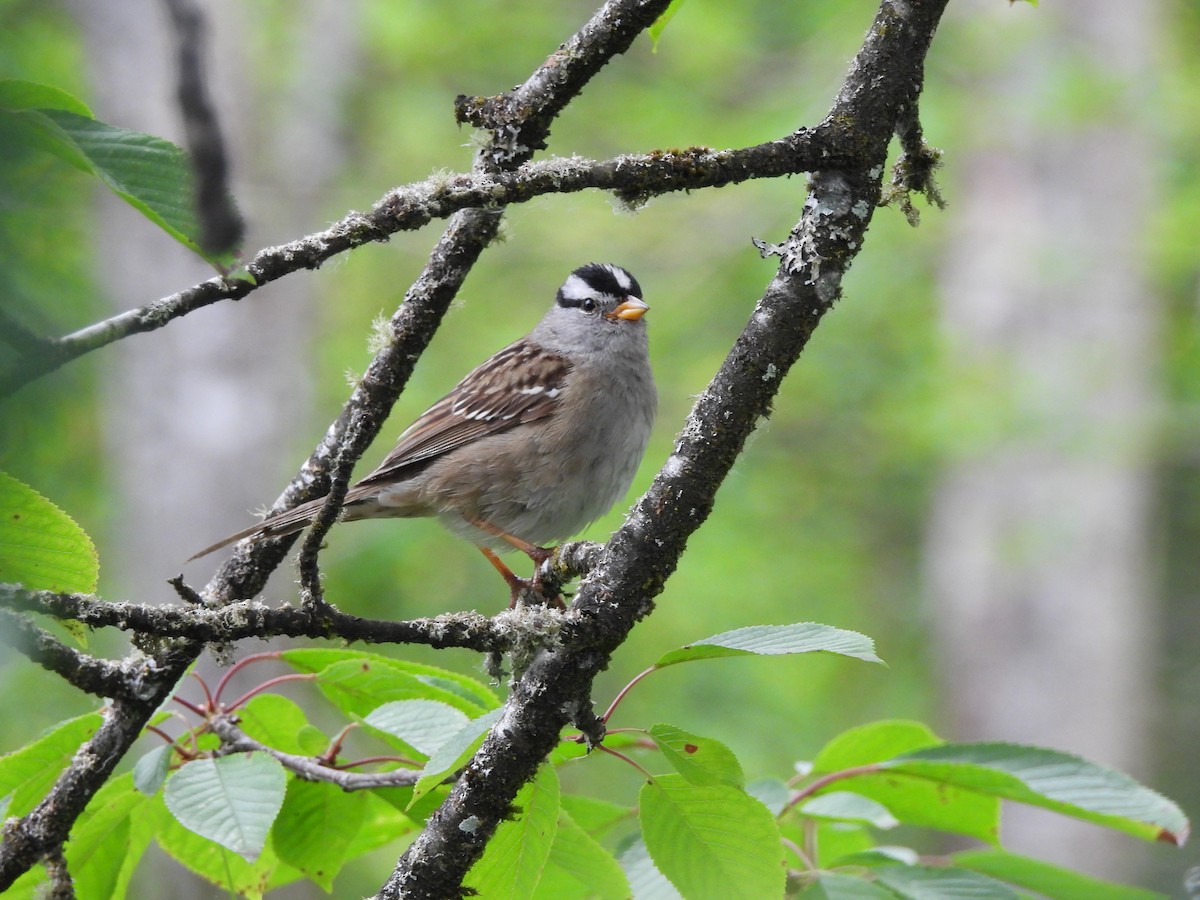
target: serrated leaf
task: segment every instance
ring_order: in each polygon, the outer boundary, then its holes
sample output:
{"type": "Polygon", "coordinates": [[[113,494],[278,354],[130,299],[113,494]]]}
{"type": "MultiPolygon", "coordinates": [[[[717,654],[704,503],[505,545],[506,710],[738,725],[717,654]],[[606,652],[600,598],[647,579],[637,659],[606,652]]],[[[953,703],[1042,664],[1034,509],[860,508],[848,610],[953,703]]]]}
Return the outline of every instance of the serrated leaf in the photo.
{"type": "Polygon", "coordinates": [[[1190,828],[1186,817],[1175,803],[1119,772],[1060,751],[1002,743],[975,743],[971,744],[945,744],[908,753],[884,764],[888,773],[904,773],[992,797],[1025,803],[1105,826],[1149,840],[1163,840],[1180,846],[1186,839],[1190,828]]]}
{"type": "Polygon", "coordinates": [[[195,215],[192,172],[189,158],[181,148],[159,137],[114,126],[93,118],[87,108],[63,92],[43,86],[27,83],[10,91],[11,106],[0,106],[8,131],[33,143],[76,168],[96,177],[117,195],[189,249],[224,270],[234,267],[236,248],[221,248],[216,252],[206,252],[199,244],[200,229],[195,215]],[[45,101],[46,106],[31,106],[39,97],[45,101]]]}
{"type": "Polygon", "coordinates": [[[364,720],[369,725],[394,736],[427,757],[431,755],[469,723],[469,717],[460,710],[441,702],[431,700],[415,699],[386,703],[372,711],[364,720]]]}
{"type": "Polygon", "coordinates": [[[688,900],[756,900],[783,895],[785,877],[779,831],[773,816],[765,806],[739,789],[722,784],[694,785],[678,775],[666,775],[645,784],[638,795],[643,838],[655,865],[688,900]]]}
{"type": "Polygon", "coordinates": [[[265,753],[253,752],[222,757],[191,760],[176,771],[166,783],[163,800],[175,818],[188,829],[219,844],[253,862],[263,850],[271,827],[283,803],[286,789],[286,776],[279,762],[265,753]]]}
{"type": "Polygon", "coordinates": [[[168,773],[173,749],[170,745],[162,744],[143,754],[134,766],[132,774],[135,787],[141,793],[147,795],[154,795],[164,783],[168,773]]]}
{"type": "Polygon", "coordinates": [[[926,866],[889,866],[874,870],[877,880],[905,900],[1020,900],[1016,892],[1002,883],[989,877],[963,869],[930,867],[926,866]]]}
{"type": "Polygon", "coordinates": [[[744,774],[734,753],[724,744],[714,739],[701,737],[666,723],[658,723],[649,728],[649,735],[672,766],[691,783],[698,784],[726,784],[738,788],[744,787],[744,774]]]}
{"type": "Polygon", "coordinates": [[[0,795],[9,797],[8,816],[22,816],[28,813],[45,795],[65,768],[70,764],[74,755],[81,745],[93,735],[103,722],[103,717],[97,713],[90,713],[61,723],[32,743],[0,758],[0,795]]]}
{"type": "Polygon", "coordinates": [[[619,856],[619,862],[629,882],[634,900],[684,900],[675,886],[661,873],[652,860],[641,835],[637,835],[624,849],[619,856]]]}
{"type": "Polygon", "coordinates": [[[887,830],[895,827],[900,823],[885,806],[865,796],[849,791],[835,791],[817,795],[800,806],[797,812],[806,817],[829,819],[865,823],[879,829],[887,830]]]}
{"type": "Polygon", "coordinates": [[[501,822],[479,860],[473,865],[464,881],[465,885],[475,890],[479,896],[523,900],[532,897],[549,858],[556,833],[560,807],[560,788],[557,774],[552,766],[542,765],[532,780],[521,788],[514,802],[515,809],[519,811],[515,818],[501,822]]]}
{"type": "Polygon", "coordinates": [[[836,873],[820,873],[812,884],[799,895],[806,900],[895,900],[895,894],[858,877],[836,873]]]}
{"type": "Polygon", "coordinates": [[[1167,900],[1164,894],[1139,888],[1104,881],[1039,860],[999,850],[973,850],[954,854],[951,859],[956,867],[981,873],[1013,885],[1058,900],[1167,900]]]}
{"type": "Polygon", "coordinates": [[[487,732],[500,718],[504,708],[498,708],[471,721],[461,730],[446,742],[428,759],[414,788],[409,807],[439,784],[449,775],[467,762],[478,748],[487,732]]]}
{"type": "Polygon", "coordinates": [[[817,623],[799,623],[780,626],[750,626],[712,636],[665,654],[654,665],[659,668],[694,660],[753,655],[782,655],[815,652],[828,652],[878,663],[883,663],[875,654],[873,641],[865,635],[817,623]]]}
{"type": "Polygon", "coordinates": [[[367,814],[367,795],[359,792],[347,792],[332,784],[324,782],[308,782],[297,779],[288,784],[286,796],[272,829],[272,843],[278,858],[298,869],[327,892],[331,891],[333,881],[349,857],[349,850],[367,814]]]}
{"type": "Polygon", "coordinates": [[[535,900],[562,900],[571,895],[590,898],[598,896],[604,900],[624,900],[630,896],[630,888],[626,876],[615,858],[573,820],[567,811],[560,808],[557,828],[546,868],[534,894],[535,900]]]}
{"type": "Polygon", "coordinates": [[[98,557],[92,541],[79,525],[58,507],[30,487],[0,471],[0,582],[23,584],[27,589],[66,592],[91,593],[96,589],[99,568],[98,557]]]}

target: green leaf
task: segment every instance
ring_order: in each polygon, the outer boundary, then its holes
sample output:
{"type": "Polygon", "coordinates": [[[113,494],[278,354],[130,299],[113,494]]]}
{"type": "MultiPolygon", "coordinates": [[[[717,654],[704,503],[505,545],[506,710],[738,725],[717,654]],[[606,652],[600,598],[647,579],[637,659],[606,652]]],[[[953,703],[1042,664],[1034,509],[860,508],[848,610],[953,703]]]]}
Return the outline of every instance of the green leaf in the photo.
{"type": "Polygon", "coordinates": [[[764,805],[737,788],[721,784],[693,785],[679,775],[666,775],[644,785],[638,797],[645,843],[655,865],[688,900],[756,900],[783,895],[785,877],[779,831],[773,815],[764,805]]]}
{"type": "Polygon", "coordinates": [[[31,488],[0,471],[0,582],[23,584],[27,589],[87,593],[96,590],[99,568],[98,558],[94,545],[83,529],[60,509],[31,488]]]}
{"type": "Polygon", "coordinates": [[[801,815],[812,818],[818,818],[865,823],[879,829],[886,830],[896,827],[899,822],[886,807],[872,799],[850,791],[836,791],[817,795],[800,806],[798,811],[801,815]]]}
{"type": "Polygon", "coordinates": [[[895,900],[895,894],[860,878],[854,876],[836,873],[820,873],[814,882],[799,895],[806,900],[895,900]]]}
{"type": "Polygon", "coordinates": [[[973,850],[954,854],[951,858],[956,867],[977,872],[1057,900],[1167,900],[1166,896],[1156,892],[1099,880],[1052,864],[999,850],[973,850]]]}
{"type": "Polygon", "coordinates": [[[669,724],[659,723],[650,727],[649,734],[665,757],[677,771],[693,784],[725,784],[738,788],[744,787],[744,777],[740,764],[732,751],[725,744],[710,738],[703,738],[669,724]]]}
{"type": "Polygon", "coordinates": [[[971,744],[946,744],[908,753],[884,764],[889,773],[905,773],[993,797],[1021,802],[1108,827],[1149,840],[1160,840],[1180,845],[1186,840],[1190,823],[1176,804],[1126,775],[1060,751],[1002,743],[975,743],[971,744]]]}
{"type": "MultiPolygon", "coordinates": [[[[439,677],[421,669],[433,669],[405,664],[372,654],[344,654],[342,659],[331,659],[332,651],[286,651],[280,656],[301,671],[315,671],[310,666],[324,656],[330,662],[315,669],[317,686],[324,696],[349,716],[365,717],[381,705],[391,701],[417,699],[436,700],[476,718],[485,709],[494,708],[496,700],[486,707],[464,696],[461,692],[444,688],[430,682],[439,677]]],[[[450,678],[451,683],[462,684],[456,679],[450,678]]]]}
{"type": "MultiPolygon", "coordinates": [[[[806,826],[816,825],[817,865],[825,869],[845,866],[844,858],[877,848],[876,841],[866,826],[843,821],[804,819],[797,828],[791,822],[781,823],[781,830],[799,846],[807,839],[806,826]]],[[[913,858],[892,861],[917,862],[915,854],[913,858]]]]}
{"type": "Polygon", "coordinates": [[[598,843],[585,829],[575,822],[565,809],[560,809],[557,828],[546,868],[534,894],[536,900],[564,900],[571,896],[591,898],[598,896],[604,900],[624,900],[630,896],[630,888],[626,876],[615,858],[598,843]]]}
{"type": "Polygon", "coordinates": [[[134,788],[132,775],[126,774],[112,779],[99,790],[72,830],[66,849],[67,863],[74,880],[77,896],[84,898],[93,897],[117,900],[125,896],[129,881],[153,835],[155,820],[152,802],[134,788]]]}
{"type": "Polygon", "coordinates": [[[877,880],[905,900],[1019,900],[1017,893],[1002,883],[984,875],[961,869],[920,866],[888,866],[874,870],[877,880]]]}
{"type": "Polygon", "coordinates": [[[286,776],[279,762],[264,752],[192,760],[183,766],[167,781],[163,797],[167,806],[178,821],[188,829],[221,845],[253,862],[262,851],[271,827],[283,803],[286,789],[286,776]]]}
{"type": "MultiPolygon", "coordinates": [[[[269,887],[276,887],[305,877],[299,871],[280,862],[269,842],[253,864],[230,850],[199,835],[180,824],[177,819],[160,806],[161,816],[155,838],[162,849],[180,864],[202,878],[225,889],[232,896],[260,899],[269,887]]],[[[157,795],[152,802],[159,803],[162,795],[157,795]]]]}
{"type": "Polygon", "coordinates": [[[498,708],[471,721],[459,732],[440,746],[427,761],[413,790],[413,795],[410,806],[438,785],[450,774],[466,763],[478,748],[487,732],[500,718],[503,708],[498,708]]]}
{"type": "Polygon", "coordinates": [[[792,792],[786,783],[776,778],[762,778],[746,785],[746,790],[748,794],[763,803],[775,816],[779,816],[784,810],[791,799],[792,792]]]}
{"type": "Polygon", "coordinates": [[[419,824],[401,812],[397,807],[381,796],[384,791],[360,792],[366,801],[360,827],[346,851],[347,859],[353,859],[404,836],[420,831],[423,824],[419,824]]]}
{"type": "Polygon", "coordinates": [[[523,900],[532,897],[549,858],[557,830],[560,806],[560,787],[557,773],[552,766],[542,765],[533,780],[520,790],[513,805],[519,812],[516,818],[502,822],[489,842],[483,854],[467,874],[464,884],[476,891],[479,896],[523,900]]]}
{"type": "Polygon", "coordinates": [[[264,693],[254,697],[238,710],[239,727],[248,736],[274,749],[287,753],[306,755],[323,752],[329,742],[323,734],[311,735],[312,728],[303,709],[292,700],[277,694],[264,693]]]}
{"type": "Polygon", "coordinates": [[[630,818],[633,811],[629,806],[612,802],[598,798],[583,795],[567,794],[561,798],[562,807],[570,816],[573,821],[593,837],[599,837],[611,830],[615,825],[630,818]]]}
{"type": "Polygon", "coordinates": [[[162,744],[145,753],[135,764],[132,774],[133,780],[137,790],[143,794],[153,795],[161,788],[168,774],[172,756],[173,749],[170,745],[162,744]]]}
{"type": "Polygon", "coordinates": [[[73,95],[54,86],[33,82],[11,79],[0,79],[0,109],[13,111],[27,109],[55,109],[68,111],[83,116],[92,116],[91,111],[87,105],[73,95]]]}
{"type": "Polygon", "coordinates": [[[216,252],[206,252],[198,244],[200,230],[194,210],[193,177],[189,157],[182,149],[162,138],[114,126],[93,118],[87,107],[67,93],[51,87],[28,82],[7,82],[0,84],[0,117],[7,137],[32,144],[100,180],[116,194],[189,249],[226,271],[236,264],[236,248],[221,248],[216,252]]]}
{"type": "Polygon", "coordinates": [[[272,830],[272,844],[279,858],[298,869],[328,892],[332,891],[332,882],[348,858],[349,849],[367,814],[367,795],[359,792],[347,792],[332,784],[323,782],[308,782],[297,779],[288,784],[286,796],[272,830]]]}
{"type": "Polygon", "coordinates": [[[656,52],[658,43],[665,28],[685,0],[671,0],[670,4],[648,29],[649,38],[651,38],[653,50],[656,52]]]}
{"type": "MultiPolygon", "coordinates": [[[[414,677],[419,683],[433,689],[417,696],[441,700],[473,716],[496,707],[500,702],[495,692],[476,679],[434,666],[403,660],[397,660],[375,653],[324,648],[304,648],[284,651],[279,657],[298,671],[322,674],[335,664],[345,662],[357,663],[369,668],[383,667],[390,672],[400,672],[414,677]]],[[[372,704],[349,711],[365,716],[372,709],[387,699],[405,699],[402,697],[377,698],[372,704]]]]}
{"type": "Polygon", "coordinates": [[[369,725],[396,737],[423,755],[428,757],[466,726],[471,721],[465,713],[447,704],[431,700],[416,699],[389,702],[375,709],[363,720],[369,725]]]}
{"type": "Polygon", "coordinates": [[[846,769],[890,760],[903,753],[943,744],[943,740],[922,723],[908,720],[886,720],[857,727],[846,731],[829,741],[812,762],[813,774],[827,774],[846,769]]]}
{"type": "Polygon", "coordinates": [[[22,816],[31,811],[50,789],[63,770],[70,764],[74,755],[81,745],[93,735],[103,722],[103,717],[97,713],[90,713],[62,723],[34,742],[0,758],[0,796],[7,796],[9,800],[7,815],[22,816]]]}
{"type": "Polygon", "coordinates": [[[619,854],[619,862],[629,882],[633,898],[637,900],[684,900],[679,892],[654,864],[646,847],[642,836],[638,833],[619,854]]]}
{"type": "Polygon", "coordinates": [[[750,626],[719,634],[667,653],[654,664],[659,668],[694,660],[753,655],[779,655],[815,652],[829,652],[873,662],[883,663],[875,654],[873,641],[862,634],[816,623],[799,623],[785,626],[750,626]]]}
{"type": "Polygon", "coordinates": [[[895,720],[874,723],[849,730],[831,740],[818,754],[812,765],[812,776],[822,776],[859,769],[864,771],[831,783],[824,792],[851,791],[879,802],[901,822],[970,836],[991,844],[998,843],[1001,811],[999,799],[913,777],[898,777],[890,762],[901,754],[941,745],[942,740],[920,722],[895,720]]]}

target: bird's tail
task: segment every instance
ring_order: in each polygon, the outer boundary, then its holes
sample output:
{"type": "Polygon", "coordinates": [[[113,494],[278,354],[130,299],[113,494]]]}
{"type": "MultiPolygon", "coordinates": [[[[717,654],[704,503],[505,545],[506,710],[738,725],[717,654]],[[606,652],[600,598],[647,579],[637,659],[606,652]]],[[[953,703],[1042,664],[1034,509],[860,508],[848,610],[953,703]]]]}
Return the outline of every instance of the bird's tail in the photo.
{"type": "Polygon", "coordinates": [[[325,498],[321,497],[304,503],[265,519],[249,527],[224,538],[191,556],[186,562],[190,562],[243,539],[254,536],[269,537],[277,537],[295,533],[307,527],[317,515],[325,502],[325,498]]]}

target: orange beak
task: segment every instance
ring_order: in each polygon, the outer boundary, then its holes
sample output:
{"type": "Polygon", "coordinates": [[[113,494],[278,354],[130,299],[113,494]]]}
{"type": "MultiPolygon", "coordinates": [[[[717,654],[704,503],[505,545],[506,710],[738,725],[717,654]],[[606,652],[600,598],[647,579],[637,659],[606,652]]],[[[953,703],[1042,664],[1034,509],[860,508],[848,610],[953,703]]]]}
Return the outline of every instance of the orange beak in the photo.
{"type": "Polygon", "coordinates": [[[640,299],[631,296],[606,315],[607,318],[634,321],[641,319],[649,309],[648,305],[640,299]]]}

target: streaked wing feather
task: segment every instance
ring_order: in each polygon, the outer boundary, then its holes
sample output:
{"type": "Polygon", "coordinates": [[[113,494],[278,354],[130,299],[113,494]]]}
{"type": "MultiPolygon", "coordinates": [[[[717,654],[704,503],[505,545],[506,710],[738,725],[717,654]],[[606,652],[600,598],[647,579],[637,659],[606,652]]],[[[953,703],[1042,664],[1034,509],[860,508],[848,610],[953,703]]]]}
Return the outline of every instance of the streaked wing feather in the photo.
{"type": "Polygon", "coordinates": [[[521,424],[549,416],[560,402],[562,385],[571,365],[564,358],[522,339],[500,351],[461,380],[452,391],[433,405],[401,435],[396,446],[376,469],[360,481],[355,488],[391,479],[403,468],[447,453],[488,435],[501,433],[521,424]],[[540,378],[530,377],[535,370],[540,378]]]}

